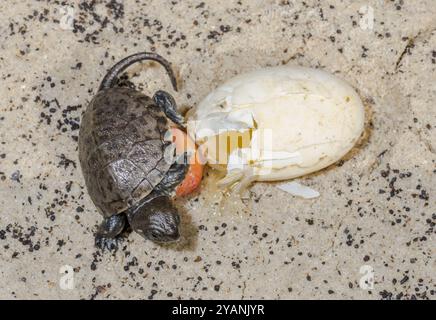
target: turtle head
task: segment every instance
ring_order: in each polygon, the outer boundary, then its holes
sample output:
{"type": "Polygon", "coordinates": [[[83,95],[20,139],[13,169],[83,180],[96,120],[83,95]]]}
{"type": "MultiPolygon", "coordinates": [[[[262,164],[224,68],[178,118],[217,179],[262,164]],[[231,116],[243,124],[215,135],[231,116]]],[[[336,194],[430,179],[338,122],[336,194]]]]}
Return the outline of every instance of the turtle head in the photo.
{"type": "Polygon", "coordinates": [[[154,199],[146,203],[136,210],[130,220],[130,224],[134,230],[145,238],[157,242],[171,242],[179,239],[179,230],[180,218],[176,208],[174,206],[168,197],[163,196],[154,199]]]}

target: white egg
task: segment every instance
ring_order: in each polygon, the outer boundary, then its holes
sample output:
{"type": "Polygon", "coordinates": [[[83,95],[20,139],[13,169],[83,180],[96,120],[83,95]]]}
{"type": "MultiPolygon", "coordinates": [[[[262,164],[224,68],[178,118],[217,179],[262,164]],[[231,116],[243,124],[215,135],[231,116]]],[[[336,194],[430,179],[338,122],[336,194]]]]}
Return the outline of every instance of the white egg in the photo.
{"type": "Polygon", "coordinates": [[[230,185],[239,181],[244,185],[253,181],[270,181],[291,179],[308,174],[326,167],[339,160],[352,148],[363,132],[364,124],[364,107],[356,91],[344,81],[333,75],[322,70],[293,66],[282,66],[262,69],[236,76],[215,89],[189,113],[188,132],[207,154],[207,161],[212,166],[226,171],[226,176],[220,183],[224,185],[230,185]]]}

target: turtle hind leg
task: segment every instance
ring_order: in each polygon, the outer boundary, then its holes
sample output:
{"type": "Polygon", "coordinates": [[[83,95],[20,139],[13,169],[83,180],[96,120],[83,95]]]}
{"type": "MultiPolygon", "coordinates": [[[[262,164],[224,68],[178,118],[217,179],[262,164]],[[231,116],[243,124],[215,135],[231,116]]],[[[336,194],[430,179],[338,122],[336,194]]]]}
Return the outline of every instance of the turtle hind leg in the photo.
{"type": "Polygon", "coordinates": [[[188,152],[184,152],[183,154],[179,155],[175,162],[172,164],[168,170],[159,184],[154,188],[153,193],[155,195],[170,195],[173,190],[183,181],[188,171],[189,167],[189,156],[188,152]]]}
{"type": "Polygon", "coordinates": [[[185,127],[184,118],[177,110],[177,106],[175,101],[173,97],[168,93],[162,90],[159,90],[154,94],[153,99],[158,106],[161,107],[167,117],[171,120],[176,124],[182,127],[185,127]]]}
{"type": "Polygon", "coordinates": [[[126,218],[125,214],[119,214],[104,219],[100,225],[96,234],[95,239],[95,245],[102,250],[116,251],[119,245],[122,241],[121,233],[124,229],[126,225],[126,218]]]}

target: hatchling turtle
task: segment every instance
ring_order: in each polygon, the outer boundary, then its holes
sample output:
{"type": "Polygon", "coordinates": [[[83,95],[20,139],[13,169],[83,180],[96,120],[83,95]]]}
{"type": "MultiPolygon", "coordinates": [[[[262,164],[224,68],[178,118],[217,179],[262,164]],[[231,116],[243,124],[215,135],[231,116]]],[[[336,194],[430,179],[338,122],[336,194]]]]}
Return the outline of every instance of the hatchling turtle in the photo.
{"type": "Polygon", "coordinates": [[[104,218],[95,236],[95,243],[98,248],[112,250],[118,247],[121,232],[128,226],[145,238],[157,242],[176,241],[179,237],[180,216],[172,201],[175,188],[182,182],[188,169],[187,152],[177,156],[172,138],[167,135],[171,125],[184,126],[184,118],[178,113],[175,101],[171,95],[164,91],[157,91],[152,98],[134,89],[116,86],[118,75],[135,62],[146,60],[156,61],[166,69],[172,83],[173,88],[177,91],[176,79],[168,61],[154,53],[143,52],[128,56],[114,65],[104,78],[97,93],[88,106],[82,117],[79,136],[79,159],[88,192],[98,211],[104,218]]]}

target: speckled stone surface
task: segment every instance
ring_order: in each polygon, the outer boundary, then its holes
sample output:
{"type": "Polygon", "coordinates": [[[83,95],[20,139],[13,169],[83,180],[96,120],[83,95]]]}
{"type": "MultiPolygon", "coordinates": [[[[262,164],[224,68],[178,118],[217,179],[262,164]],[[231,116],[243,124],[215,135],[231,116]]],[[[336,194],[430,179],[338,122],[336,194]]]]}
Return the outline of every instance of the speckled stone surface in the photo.
{"type": "MultiPolygon", "coordinates": [[[[436,7],[433,1],[212,1],[145,1],[68,1],[73,9],[67,10],[60,1],[10,1],[1,1],[0,40],[0,109],[0,298],[126,299],[209,298],[435,299],[436,278],[435,250],[436,192],[435,152],[436,148],[436,7]],[[313,201],[295,198],[268,184],[254,184],[246,198],[234,205],[214,191],[211,178],[206,176],[201,192],[177,202],[183,211],[184,238],[176,246],[158,246],[132,233],[117,254],[103,254],[94,248],[93,234],[101,219],[87,194],[78,162],[77,140],[80,117],[95,92],[108,67],[125,55],[144,50],[154,50],[169,59],[178,71],[182,88],[174,96],[184,110],[194,105],[221,82],[238,73],[269,65],[292,64],[323,68],[348,81],[358,90],[373,115],[368,124],[369,138],[352,157],[328,169],[298,181],[319,191],[322,195],[313,201]],[[64,291],[60,286],[60,268],[66,265],[74,267],[74,289],[64,291]],[[373,289],[362,289],[360,268],[365,265],[373,269],[375,281],[373,289]],[[74,15],[74,23],[70,26],[69,14],[74,15]]],[[[162,68],[150,68],[144,64],[129,69],[130,80],[148,95],[160,88],[173,92],[162,68]]]]}

